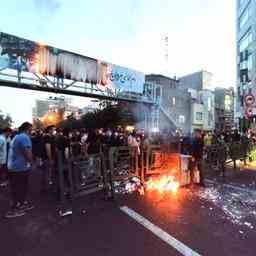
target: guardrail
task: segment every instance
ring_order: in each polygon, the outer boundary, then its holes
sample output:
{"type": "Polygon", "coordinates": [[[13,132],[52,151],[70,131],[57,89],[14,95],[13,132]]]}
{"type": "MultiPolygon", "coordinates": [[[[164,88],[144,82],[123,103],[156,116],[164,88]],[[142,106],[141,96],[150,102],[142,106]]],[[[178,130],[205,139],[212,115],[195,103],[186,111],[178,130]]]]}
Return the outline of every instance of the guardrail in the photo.
{"type": "Polygon", "coordinates": [[[244,141],[240,142],[236,142],[224,144],[224,143],[217,144],[207,147],[206,152],[207,157],[206,158],[206,164],[207,162],[211,168],[216,169],[222,169],[226,167],[224,166],[230,163],[233,163],[233,167],[236,171],[237,167],[236,161],[239,160],[243,160],[245,165],[248,160],[252,160],[252,157],[250,157],[253,153],[253,156],[256,160],[256,148],[249,143],[249,141],[244,141]]]}
{"type": "Polygon", "coordinates": [[[66,208],[66,205],[76,197],[77,197],[97,192],[102,191],[107,199],[113,197],[113,192],[112,173],[107,170],[104,156],[102,153],[91,155],[84,157],[73,157],[66,161],[64,160],[62,152],[58,150],[58,184],[57,184],[59,193],[61,208],[66,208]],[[69,199],[67,199],[67,195],[69,195],[69,199]]]}
{"type": "Polygon", "coordinates": [[[148,147],[140,150],[133,147],[119,147],[105,148],[102,153],[80,157],[72,157],[67,161],[64,160],[63,152],[59,151],[57,152],[58,156],[58,185],[61,207],[64,208],[69,203],[66,195],[69,195],[69,200],[72,200],[77,197],[101,191],[102,191],[107,199],[115,199],[115,183],[127,179],[135,177],[139,178],[142,184],[144,184],[145,178],[150,175],[158,174],[165,169],[170,170],[168,154],[168,148],[164,148],[158,145],[152,145],[148,147]]]}

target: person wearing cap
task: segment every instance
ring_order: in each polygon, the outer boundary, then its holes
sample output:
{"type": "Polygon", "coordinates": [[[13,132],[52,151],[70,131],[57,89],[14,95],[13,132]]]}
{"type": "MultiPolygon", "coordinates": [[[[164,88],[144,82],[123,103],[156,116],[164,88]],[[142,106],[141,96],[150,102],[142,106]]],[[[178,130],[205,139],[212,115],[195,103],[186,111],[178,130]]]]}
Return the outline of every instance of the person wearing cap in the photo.
{"type": "Polygon", "coordinates": [[[7,166],[8,146],[8,139],[10,135],[12,130],[10,128],[6,128],[4,129],[0,129],[0,187],[6,187],[8,184],[7,176],[8,176],[7,166]]]}
{"type": "Polygon", "coordinates": [[[32,130],[32,125],[28,122],[26,122],[21,125],[19,129],[19,133],[14,137],[10,144],[10,147],[8,161],[8,166],[10,186],[11,191],[12,205],[11,210],[4,216],[7,218],[12,218],[19,217],[25,215],[27,211],[33,209],[33,205],[27,202],[28,186],[29,176],[32,169],[32,163],[33,159],[32,154],[32,143],[30,138],[30,134],[32,130]]]}

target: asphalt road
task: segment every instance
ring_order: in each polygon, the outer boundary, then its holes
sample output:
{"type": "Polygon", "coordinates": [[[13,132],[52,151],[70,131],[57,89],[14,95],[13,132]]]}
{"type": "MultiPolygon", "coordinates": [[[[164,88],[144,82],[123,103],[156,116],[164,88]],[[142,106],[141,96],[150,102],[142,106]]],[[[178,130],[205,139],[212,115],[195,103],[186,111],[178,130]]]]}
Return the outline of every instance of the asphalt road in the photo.
{"type": "MultiPolygon", "coordinates": [[[[103,201],[100,193],[75,200],[73,204],[73,215],[62,218],[58,217],[56,202],[52,194],[41,196],[38,191],[37,181],[34,181],[31,192],[36,208],[25,216],[12,220],[1,218],[0,223],[1,251],[0,255],[7,256],[37,256],[46,255],[81,256],[87,255],[94,256],[109,255],[113,256],[144,255],[152,256],[179,255],[196,255],[251,256],[255,256],[256,222],[256,195],[247,191],[243,191],[217,184],[208,184],[208,188],[204,189],[195,188],[194,190],[182,189],[175,195],[171,194],[160,195],[156,193],[146,193],[143,197],[137,193],[130,195],[118,195],[115,202],[103,201]],[[143,219],[134,218],[119,208],[124,206],[143,219]],[[183,253],[177,252],[179,248],[183,253]],[[178,242],[174,242],[174,237],[178,242]]],[[[0,190],[0,214],[4,214],[8,206],[7,190],[0,190]]]]}

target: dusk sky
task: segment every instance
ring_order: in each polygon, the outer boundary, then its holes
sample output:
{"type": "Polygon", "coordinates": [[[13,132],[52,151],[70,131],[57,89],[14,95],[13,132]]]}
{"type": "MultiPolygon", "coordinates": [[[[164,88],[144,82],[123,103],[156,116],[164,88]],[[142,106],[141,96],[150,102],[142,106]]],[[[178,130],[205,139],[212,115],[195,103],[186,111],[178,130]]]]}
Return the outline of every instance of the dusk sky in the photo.
{"type": "MultiPolygon", "coordinates": [[[[145,73],[160,73],[173,76],[180,76],[204,69],[213,73],[215,77],[213,85],[226,87],[235,86],[235,0],[124,0],[94,1],[80,0],[9,0],[2,3],[0,14],[0,31],[15,35],[93,57],[103,59],[116,64],[136,69],[145,73]],[[168,74],[165,70],[163,35],[169,35],[169,57],[168,74]]],[[[17,125],[24,121],[31,120],[32,107],[36,98],[47,98],[48,94],[0,87],[0,110],[10,113],[17,125]]],[[[80,98],[74,98],[73,102],[77,105],[83,106],[86,101],[80,98]]]]}

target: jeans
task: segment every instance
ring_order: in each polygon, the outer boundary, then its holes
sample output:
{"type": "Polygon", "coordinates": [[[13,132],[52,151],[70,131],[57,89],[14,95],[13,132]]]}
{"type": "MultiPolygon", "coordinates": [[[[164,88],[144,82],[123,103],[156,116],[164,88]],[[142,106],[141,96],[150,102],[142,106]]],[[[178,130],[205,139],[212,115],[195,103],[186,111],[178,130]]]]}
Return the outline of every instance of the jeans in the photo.
{"type": "Polygon", "coordinates": [[[200,184],[204,184],[204,177],[202,165],[202,159],[196,159],[192,162],[191,175],[191,183],[193,182],[194,178],[194,172],[196,169],[197,168],[199,172],[200,178],[200,184]]]}
{"type": "Polygon", "coordinates": [[[41,190],[47,190],[49,185],[49,182],[52,182],[54,178],[54,165],[51,165],[49,161],[47,160],[37,159],[37,162],[41,164],[37,164],[37,169],[40,171],[41,175],[41,190]]]}
{"type": "Polygon", "coordinates": [[[10,183],[11,195],[14,208],[16,206],[17,206],[18,203],[22,204],[26,201],[27,197],[28,189],[28,183],[29,179],[30,171],[26,171],[22,172],[9,172],[9,177],[10,183]]]}
{"type": "Polygon", "coordinates": [[[0,183],[2,182],[6,182],[7,180],[8,174],[8,170],[6,164],[0,164],[0,183]]]}

